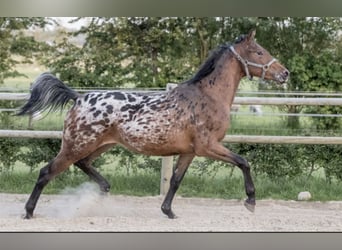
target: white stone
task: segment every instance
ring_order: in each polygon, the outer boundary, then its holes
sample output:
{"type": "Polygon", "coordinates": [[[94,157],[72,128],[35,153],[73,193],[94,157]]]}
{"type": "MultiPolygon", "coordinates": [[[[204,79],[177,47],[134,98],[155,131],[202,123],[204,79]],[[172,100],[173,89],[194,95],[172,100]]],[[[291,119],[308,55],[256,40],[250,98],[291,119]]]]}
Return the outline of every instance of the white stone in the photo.
{"type": "Polygon", "coordinates": [[[307,191],[303,191],[302,193],[301,191],[298,195],[298,198],[296,198],[300,201],[306,201],[311,199],[311,193],[307,191]]]}

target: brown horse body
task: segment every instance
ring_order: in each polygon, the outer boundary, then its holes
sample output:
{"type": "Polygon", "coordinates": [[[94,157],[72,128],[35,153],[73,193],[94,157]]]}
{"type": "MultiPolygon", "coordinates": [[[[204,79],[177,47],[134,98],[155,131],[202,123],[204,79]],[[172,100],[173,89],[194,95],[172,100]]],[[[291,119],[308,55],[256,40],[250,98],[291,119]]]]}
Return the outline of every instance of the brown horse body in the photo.
{"type": "Polygon", "coordinates": [[[50,180],[73,164],[81,169],[100,185],[101,191],[109,192],[110,185],[91,165],[92,160],[113,146],[119,144],[133,151],[141,154],[162,156],[171,155],[179,155],[170,184],[170,188],[162,205],[162,211],[170,218],[176,217],[171,209],[171,203],[181,181],[189,165],[195,156],[203,156],[227,162],[237,166],[242,170],[244,176],[246,193],[248,197],[244,205],[250,210],[254,210],[255,202],[255,193],[254,186],[250,173],[250,168],[246,160],[230,151],[220,143],[228,129],[230,109],[241,78],[245,76],[256,76],[281,82],[286,82],[289,74],[288,70],[273,59],[268,52],[254,41],[255,32],[251,32],[246,36],[241,37],[235,44],[222,46],[209,57],[194,77],[167,92],[149,94],[120,92],[94,92],[82,95],[65,86],[62,82],[50,74],[46,73],[39,76],[33,87],[30,99],[22,108],[18,115],[34,113],[39,110],[49,108],[58,108],[65,105],[70,99],[74,99],[74,105],[69,111],[65,119],[61,150],[58,154],[48,165],[41,169],[36,185],[26,205],[26,218],[31,218],[35,207],[43,188],[50,180]]]}

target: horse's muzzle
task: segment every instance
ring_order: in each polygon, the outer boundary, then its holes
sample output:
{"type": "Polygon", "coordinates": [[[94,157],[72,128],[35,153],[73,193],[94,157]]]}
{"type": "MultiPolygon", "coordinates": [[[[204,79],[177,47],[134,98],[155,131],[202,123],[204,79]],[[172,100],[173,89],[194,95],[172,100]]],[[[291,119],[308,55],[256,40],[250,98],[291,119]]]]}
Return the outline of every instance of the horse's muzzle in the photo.
{"type": "Polygon", "coordinates": [[[290,72],[286,69],[284,70],[280,73],[276,75],[276,79],[279,81],[277,82],[284,83],[289,79],[290,72]]]}

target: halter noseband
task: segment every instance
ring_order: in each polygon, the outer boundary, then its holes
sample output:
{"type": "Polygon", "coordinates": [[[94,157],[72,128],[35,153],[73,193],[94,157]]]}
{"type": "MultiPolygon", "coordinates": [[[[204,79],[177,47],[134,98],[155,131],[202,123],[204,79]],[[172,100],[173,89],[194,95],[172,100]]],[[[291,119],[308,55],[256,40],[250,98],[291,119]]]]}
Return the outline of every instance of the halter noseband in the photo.
{"type": "Polygon", "coordinates": [[[264,79],[265,75],[267,71],[271,65],[272,64],[278,60],[274,58],[268,63],[266,64],[259,64],[251,62],[242,58],[236,51],[233,46],[230,46],[229,48],[240,62],[244,65],[246,75],[250,81],[251,79],[252,81],[252,76],[250,75],[248,67],[249,65],[252,66],[260,68],[262,68],[262,74],[260,79],[261,83],[264,79]]]}

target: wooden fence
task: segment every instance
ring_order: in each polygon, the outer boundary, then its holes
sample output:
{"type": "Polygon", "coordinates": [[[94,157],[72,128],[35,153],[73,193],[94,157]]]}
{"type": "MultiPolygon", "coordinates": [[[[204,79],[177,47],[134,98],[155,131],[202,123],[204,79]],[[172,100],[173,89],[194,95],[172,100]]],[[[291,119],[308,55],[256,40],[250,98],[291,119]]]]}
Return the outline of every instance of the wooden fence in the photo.
{"type": "MultiPolygon", "coordinates": [[[[222,142],[235,143],[264,143],[285,144],[283,143],[292,144],[342,144],[342,137],[321,137],[317,136],[313,137],[305,136],[263,136],[241,135],[227,135],[222,142]]],[[[250,105],[314,105],[318,106],[323,105],[333,105],[342,106],[342,98],[330,97],[332,98],[315,98],[311,97],[307,98],[285,97],[235,97],[233,104],[250,105]]],[[[23,138],[61,138],[63,132],[59,131],[45,131],[23,130],[0,130],[0,137],[23,138]]],[[[173,167],[173,156],[168,157],[163,157],[162,161],[161,178],[160,193],[165,194],[168,189],[173,167]]],[[[23,100],[27,98],[29,94],[21,93],[0,93],[0,100],[23,100]]],[[[169,85],[168,88],[169,89],[176,85],[169,85]]]]}

